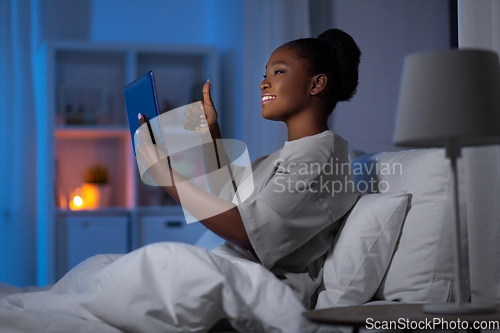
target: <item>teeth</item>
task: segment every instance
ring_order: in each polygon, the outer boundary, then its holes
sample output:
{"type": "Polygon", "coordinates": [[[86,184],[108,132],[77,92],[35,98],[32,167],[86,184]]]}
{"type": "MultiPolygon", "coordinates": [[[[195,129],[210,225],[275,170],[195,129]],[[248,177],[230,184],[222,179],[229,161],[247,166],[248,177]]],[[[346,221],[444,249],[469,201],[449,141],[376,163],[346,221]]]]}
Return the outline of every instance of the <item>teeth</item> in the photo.
{"type": "Polygon", "coordinates": [[[266,95],[262,97],[262,101],[270,100],[275,99],[275,96],[272,96],[266,95]]]}

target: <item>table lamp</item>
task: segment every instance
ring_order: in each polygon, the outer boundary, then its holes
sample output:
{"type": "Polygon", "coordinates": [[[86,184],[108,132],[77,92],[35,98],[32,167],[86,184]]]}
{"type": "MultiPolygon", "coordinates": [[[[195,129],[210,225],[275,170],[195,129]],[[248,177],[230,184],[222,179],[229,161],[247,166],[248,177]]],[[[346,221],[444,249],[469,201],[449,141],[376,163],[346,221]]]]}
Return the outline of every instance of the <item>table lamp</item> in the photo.
{"type": "Polygon", "coordinates": [[[423,311],[427,313],[455,314],[494,312],[495,306],[488,304],[469,303],[464,294],[464,281],[463,260],[461,250],[457,160],[461,156],[461,147],[496,144],[500,142],[500,67],[497,54],[486,50],[464,49],[450,50],[409,55],[405,60],[399,98],[394,138],[394,143],[399,146],[424,148],[431,147],[444,147],[451,164],[454,201],[453,213],[454,217],[453,231],[454,243],[454,272],[457,291],[455,303],[443,304],[424,304],[423,311]]]}

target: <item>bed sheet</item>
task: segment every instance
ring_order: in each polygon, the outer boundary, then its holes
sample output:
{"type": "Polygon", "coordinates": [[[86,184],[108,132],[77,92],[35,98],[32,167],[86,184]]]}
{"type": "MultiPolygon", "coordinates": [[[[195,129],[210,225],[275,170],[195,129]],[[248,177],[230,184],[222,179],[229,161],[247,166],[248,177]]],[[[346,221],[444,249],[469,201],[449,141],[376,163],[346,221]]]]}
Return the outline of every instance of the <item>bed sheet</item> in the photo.
{"type": "Polygon", "coordinates": [[[12,294],[0,298],[0,332],[207,332],[220,318],[227,318],[233,327],[240,332],[336,332],[336,328],[314,325],[303,318],[302,313],[305,309],[291,289],[260,265],[243,258],[236,252],[223,246],[211,251],[183,243],[157,243],[142,248],[125,255],[100,255],[87,259],[69,272],[49,290],[12,294]]]}

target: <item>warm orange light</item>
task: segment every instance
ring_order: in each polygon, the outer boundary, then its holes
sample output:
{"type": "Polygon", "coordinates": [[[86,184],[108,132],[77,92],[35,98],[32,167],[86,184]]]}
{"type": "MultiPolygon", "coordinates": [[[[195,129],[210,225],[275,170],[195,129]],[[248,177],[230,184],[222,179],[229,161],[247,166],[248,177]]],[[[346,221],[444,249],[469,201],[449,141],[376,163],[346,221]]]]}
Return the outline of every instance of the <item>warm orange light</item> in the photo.
{"type": "Polygon", "coordinates": [[[73,198],[69,202],[69,208],[72,210],[92,210],[107,206],[110,204],[106,200],[109,196],[109,187],[104,186],[100,186],[96,184],[84,183],[82,187],[77,188],[71,193],[70,198],[73,198]]]}
{"type": "Polygon", "coordinates": [[[77,195],[77,197],[76,195],[73,199],[73,203],[78,207],[82,206],[83,202],[83,201],[81,197],[77,195]]]}
{"type": "Polygon", "coordinates": [[[72,210],[78,210],[85,209],[86,204],[86,200],[82,199],[86,197],[83,196],[81,188],[76,188],[71,195],[73,198],[69,203],[69,208],[72,210]]]}
{"type": "Polygon", "coordinates": [[[98,186],[94,184],[86,183],[82,185],[82,196],[85,200],[85,203],[86,209],[95,209],[99,208],[99,195],[98,186]]]}

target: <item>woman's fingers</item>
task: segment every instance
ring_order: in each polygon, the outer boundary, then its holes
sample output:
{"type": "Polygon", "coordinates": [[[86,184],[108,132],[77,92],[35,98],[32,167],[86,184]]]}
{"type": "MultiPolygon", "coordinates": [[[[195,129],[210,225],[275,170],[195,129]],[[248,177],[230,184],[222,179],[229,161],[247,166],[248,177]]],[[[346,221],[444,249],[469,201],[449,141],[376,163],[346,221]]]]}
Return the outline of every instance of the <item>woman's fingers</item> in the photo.
{"type": "Polygon", "coordinates": [[[202,105],[203,101],[199,101],[199,100],[190,104],[188,108],[188,112],[189,114],[193,114],[197,116],[205,115],[202,105]],[[197,103],[197,102],[201,102],[202,103],[197,103]]]}
{"type": "MultiPolygon", "coordinates": [[[[193,126],[197,127],[196,126],[206,125],[207,123],[206,119],[198,116],[197,119],[189,118],[191,117],[186,116],[184,123],[193,126]]],[[[203,127],[205,126],[201,126],[203,127]]]]}
{"type": "Polygon", "coordinates": [[[204,114],[198,115],[200,114],[196,114],[190,111],[188,111],[185,115],[185,123],[195,124],[206,123],[206,118],[204,114]]]}
{"type": "Polygon", "coordinates": [[[138,115],[139,122],[142,126],[146,121],[146,116],[141,114],[140,112],[138,115]]]}
{"type": "Polygon", "coordinates": [[[186,121],[189,121],[198,122],[204,119],[205,119],[204,115],[193,113],[195,112],[188,111],[185,117],[186,121]]]}
{"type": "Polygon", "coordinates": [[[152,143],[151,137],[149,133],[149,128],[146,126],[142,126],[142,125],[146,124],[147,120],[146,116],[139,113],[138,115],[138,119],[141,126],[137,129],[137,132],[139,139],[138,147],[146,144],[152,143]]]}
{"type": "Polygon", "coordinates": [[[208,126],[207,121],[203,107],[200,103],[195,102],[190,105],[185,113],[184,118],[184,129],[192,131],[201,134],[205,133],[208,126]]]}

